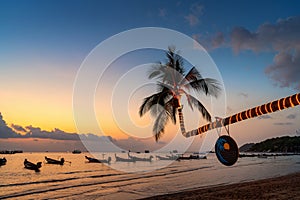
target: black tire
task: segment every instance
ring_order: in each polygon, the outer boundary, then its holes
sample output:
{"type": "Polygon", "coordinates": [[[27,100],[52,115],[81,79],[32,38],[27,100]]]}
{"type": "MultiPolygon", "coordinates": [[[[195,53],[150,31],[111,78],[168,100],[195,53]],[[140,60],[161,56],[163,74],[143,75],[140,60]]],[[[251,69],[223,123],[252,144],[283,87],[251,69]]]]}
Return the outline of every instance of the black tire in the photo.
{"type": "Polygon", "coordinates": [[[236,143],[231,137],[227,135],[222,135],[224,136],[220,136],[216,142],[215,147],[215,152],[218,159],[223,165],[230,166],[234,165],[237,161],[238,160],[239,152],[238,147],[236,143]]]}

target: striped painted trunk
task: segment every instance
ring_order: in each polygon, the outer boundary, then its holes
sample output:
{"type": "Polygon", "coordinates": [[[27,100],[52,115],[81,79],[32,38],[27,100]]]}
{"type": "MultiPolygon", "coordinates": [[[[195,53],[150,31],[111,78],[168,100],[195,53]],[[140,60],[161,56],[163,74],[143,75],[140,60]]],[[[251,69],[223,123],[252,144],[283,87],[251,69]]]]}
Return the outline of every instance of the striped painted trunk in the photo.
{"type": "Polygon", "coordinates": [[[185,137],[188,137],[198,135],[210,130],[235,123],[244,120],[260,116],[265,114],[274,112],[292,107],[300,105],[300,93],[298,93],[293,95],[261,105],[247,110],[233,115],[223,119],[210,123],[191,131],[187,132],[185,130],[182,112],[181,108],[178,109],[180,122],[180,125],[182,133],[185,137]]]}
{"type": "Polygon", "coordinates": [[[193,135],[196,135],[197,133],[197,129],[190,131],[186,132],[185,128],[183,115],[182,108],[183,107],[179,107],[178,110],[179,120],[180,124],[181,132],[185,137],[189,137],[193,135]]]}

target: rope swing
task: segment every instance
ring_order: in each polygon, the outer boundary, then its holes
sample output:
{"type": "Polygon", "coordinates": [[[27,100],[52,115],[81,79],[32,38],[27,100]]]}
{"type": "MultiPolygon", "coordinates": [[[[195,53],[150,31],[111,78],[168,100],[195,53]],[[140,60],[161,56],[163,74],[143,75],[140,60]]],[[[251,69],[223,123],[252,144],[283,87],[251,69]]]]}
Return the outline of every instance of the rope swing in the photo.
{"type": "MultiPolygon", "coordinates": [[[[208,131],[209,130],[216,129],[219,137],[216,142],[215,147],[215,152],[218,159],[221,163],[227,166],[231,166],[237,162],[239,155],[239,151],[238,147],[236,143],[232,137],[230,137],[229,126],[231,124],[248,119],[260,116],[266,114],[275,112],[281,110],[300,105],[300,93],[299,93],[274,101],[246,110],[223,119],[217,116],[215,122],[212,122],[189,132],[185,132],[184,127],[182,127],[184,137],[189,137],[199,135],[208,131]],[[228,135],[221,135],[221,130],[224,126],[228,135]]],[[[181,120],[183,120],[183,116],[179,115],[181,120]]]]}

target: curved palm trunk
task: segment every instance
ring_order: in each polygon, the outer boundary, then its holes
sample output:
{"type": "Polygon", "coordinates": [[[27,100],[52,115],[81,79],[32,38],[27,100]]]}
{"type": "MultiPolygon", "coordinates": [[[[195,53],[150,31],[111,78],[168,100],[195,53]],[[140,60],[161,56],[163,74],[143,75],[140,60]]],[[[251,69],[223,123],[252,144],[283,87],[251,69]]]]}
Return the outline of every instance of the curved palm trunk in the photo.
{"type": "Polygon", "coordinates": [[[183,135],[187,137],[198,135],[212,129],[217,128],[238,122],[244,120],[260,116],[261,115],[274,112],[288,108],[300,105],[300,93],[280,99],[264,104],[260,106],[255,107],[239,113],[235,114],[224,119],[218,120],[214,122],[210,123],[191,131],[187,132],[185,132],[184,122],[183,119],[182,108],[178,109],[181,130],[183,135]]]}
{"type": "Polygon", "coordinates": [[[186,132],[185,127],[184,120],[183,116],[182,107],[179,107],[178,110],[179,120],[180,124],[181,132],[183,136],[188,137],[193,136],[198,134],[197,131],[198,133],[197,129],[190,131],[186,132]]]}

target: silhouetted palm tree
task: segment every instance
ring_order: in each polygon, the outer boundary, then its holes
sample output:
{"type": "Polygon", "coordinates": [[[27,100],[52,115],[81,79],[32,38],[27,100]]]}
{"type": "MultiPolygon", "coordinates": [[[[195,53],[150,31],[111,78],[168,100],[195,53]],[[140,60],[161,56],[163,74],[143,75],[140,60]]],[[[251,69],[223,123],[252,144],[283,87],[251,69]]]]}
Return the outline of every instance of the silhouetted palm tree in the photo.
{"type": "Polygon", "coordinates": [[[188,91],[193,90],[197,92],[202,92],[206,95],[211,95],[217,97],[221,89],[217,80],[208,78],[203,78],[196,68],[192,67],[186,74],[183,64],[183,58],[175,51],[175,47],[169,47],[166,52],[167,60],[166,64],[159,63],[151,68],[148,79],[156,78],[157,80],[158,92],[145,98],[140,108],[139,113],[142,116],[149,111],[156,119],[153,127],[153,131],[156,141],[158,141],[164,132],[165,127],[170,118],[175,125],[176,123],[176,115],[179,114],[180,124],[182,134],[190,134],[185,132],[185,128],[183,119],[182,106],[180,102],[182,94],[186,97],[188,104],[193,111],[194,105],[200,112],[205,120],[211,121],[211,115],[199,100],[188,93],[188,91]]]}

